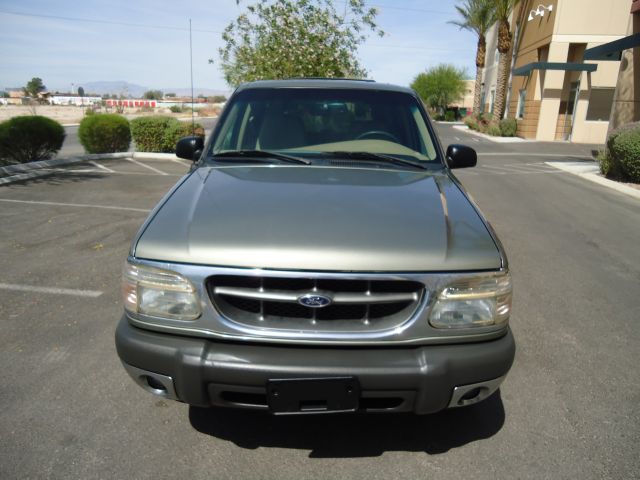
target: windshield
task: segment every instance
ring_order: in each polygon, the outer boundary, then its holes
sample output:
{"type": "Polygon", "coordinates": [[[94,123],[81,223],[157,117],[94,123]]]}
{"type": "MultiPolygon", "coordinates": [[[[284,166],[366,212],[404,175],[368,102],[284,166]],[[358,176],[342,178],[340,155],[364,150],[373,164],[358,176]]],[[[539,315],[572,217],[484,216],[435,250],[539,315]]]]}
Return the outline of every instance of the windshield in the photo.
{"type": "Polygon", "coordinates": [[[433,141],[417,100],[408,93],[375,90],[339,89],[281,88],[277,89],[252,89],[235,94],[221,121],[209,154],[222,155],[226,152],[257,151],[279,152],[306,158],[310,158],[363,152],[389,156],[421,163],[439,163],[433,141]]]}

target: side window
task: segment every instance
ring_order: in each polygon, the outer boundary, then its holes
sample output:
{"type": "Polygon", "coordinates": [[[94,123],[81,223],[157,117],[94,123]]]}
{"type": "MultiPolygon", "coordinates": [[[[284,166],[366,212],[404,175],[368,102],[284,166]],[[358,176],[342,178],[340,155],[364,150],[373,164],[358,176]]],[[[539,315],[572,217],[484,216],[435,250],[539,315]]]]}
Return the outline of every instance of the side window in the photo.
{"type": "Polygon", "coordinates": [[[246,109],[246,104],[243,102],[236,102],[225,121],[222,129],[219,134],[214,146],[214,150],[235,150],[236,139],[237,139],[240,122],[237,121],[239,117],[246,109]]]}

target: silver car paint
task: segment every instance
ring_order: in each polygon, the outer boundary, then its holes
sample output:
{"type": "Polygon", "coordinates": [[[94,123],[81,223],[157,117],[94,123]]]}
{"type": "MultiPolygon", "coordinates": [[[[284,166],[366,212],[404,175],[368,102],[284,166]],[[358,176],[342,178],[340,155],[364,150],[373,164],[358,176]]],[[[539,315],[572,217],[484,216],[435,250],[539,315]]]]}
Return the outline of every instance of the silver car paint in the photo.
{"type": "Polygon", "coordinates": [[[247,268],[356,272],[441,272],[499,270],[503,265],[502,254],[481,217],[446,170],[420,171],[402,169],[272,165],[246,165],[225,167],[200,167],[177,187],[145,226],[133,250],[136,258],[167,262],[247,268]]]}

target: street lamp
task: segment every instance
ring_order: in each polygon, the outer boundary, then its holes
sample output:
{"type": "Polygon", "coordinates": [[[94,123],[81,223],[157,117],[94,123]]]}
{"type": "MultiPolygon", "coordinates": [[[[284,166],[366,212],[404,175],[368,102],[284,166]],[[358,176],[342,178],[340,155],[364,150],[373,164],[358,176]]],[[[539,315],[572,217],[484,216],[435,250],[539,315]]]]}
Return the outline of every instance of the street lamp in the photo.
{"type": "Polygon", "coordinates": [[[552,12],[553,10],[553,5],[551,4],[547,6],[545,6],[541,4],[539,4],[536,10],[531,10],[528,17],[528,21],[530,21],[534,20],[535,16],[539,16],[544,17],[545,11],[552,12]]]}

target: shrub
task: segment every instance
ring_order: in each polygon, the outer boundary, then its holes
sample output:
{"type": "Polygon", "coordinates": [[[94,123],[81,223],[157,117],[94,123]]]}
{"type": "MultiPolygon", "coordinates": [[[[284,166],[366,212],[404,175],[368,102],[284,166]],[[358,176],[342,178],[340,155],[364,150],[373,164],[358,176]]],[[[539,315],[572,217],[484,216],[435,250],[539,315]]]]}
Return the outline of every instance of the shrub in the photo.
{"type": "Polygon", "coordinates": [[[599,151],[597,158],[599,165],[601,173],[605,176],[612,179],[618,179],[622,177],[622,172],[620,168],[620,164],[614,161],[607,150],[599,151]]]}
{"type": "Polygon", "coordinates": [[[177,105],[173,105],[169,107],[169,110],[174,113],[179,113],[183,112],[183,108],[181,106],[177,105]]]}
{"type": "Polygon", "coordinates": [[[81,122],[78,131],[78,136],[81,143],[87,153],[110,153],[128,151],[131,140],[131,134],[128,120],[117,114],[97,114],[86,116],[81,122]]]}
{"type": "MultiPolygon", "coordinates": [[[[136,150],[143,152],[152,152],[171,153],[175,152],[175,144],[180,138],[191,134],[191,124],[186,122],[181,122],[174,118],[166,116],[150,116],[135,119],[131,123],[131,130],[136,146],[136,150]]],[[[201,127],[198,123],[195,127],[201,127]]]]}
{"type": "Polygon", "coordinates": [[[23,163],[49,159],[59,151],[65,139],[65,131],[61,124],[49,118],[35,115],[16,117],[0,123],[0,163],[23,163]]]}
{"type": "Polygon", "coordinates": [[[618,164],[623,177],[634,182],[640,182],[640,127],[626,129],[617,134],[611,143],[609,153],[610,157],[618,164]]]}
{"type": "Polygon", "coordinates": [[[471,116],[466,117],[464,121],[465,124],[472,130],[478,130],[478,125],[477,118],[473,115],[469,115],[471,116]]]}
{"type": "Polygon", "coordinates": [[[517,123],[516,119],[512,118],[508,118],[501,120],[499,125],[502,137],[512,137],[516,136],[517,128],[517,123]]]}
{"type": "Polygon", "coordinates": [[[495,136],[501,136],[501,131],[500,124],[496,122],[491,122],[487,124],[486,128],[486,132],[488,135],[495,136]]]}
{"type": "Polygon", "coordinates": [[[147,117],[142,117],[132,120],[131,125],[131,131],[136,147],[136,151],[147,152],[164,152],[163,147],[163,141],[164,133],[170,123],[176,120],[166,116],[149,116],[147,117]]]}
{"type": "Polygon", "coordinates": [[[446,122],[454,122],[456,119],[455,112],[450,110],[449,110],[445,112],[445,116],[444,117],[446,122]]]}
{"type": "Polygon", "coordinates": [[[183,137],[191,135],[194,130],[196,134],[203,129],[201,125],[197,123],[195,125],[195,129],[192,129],[192,125],[191,122],[182,122],[175,120],[177,121],[171,123],[165,130],[163,138],[163,151],[173,153],[175,152],[176,143],[183,137]]]}

